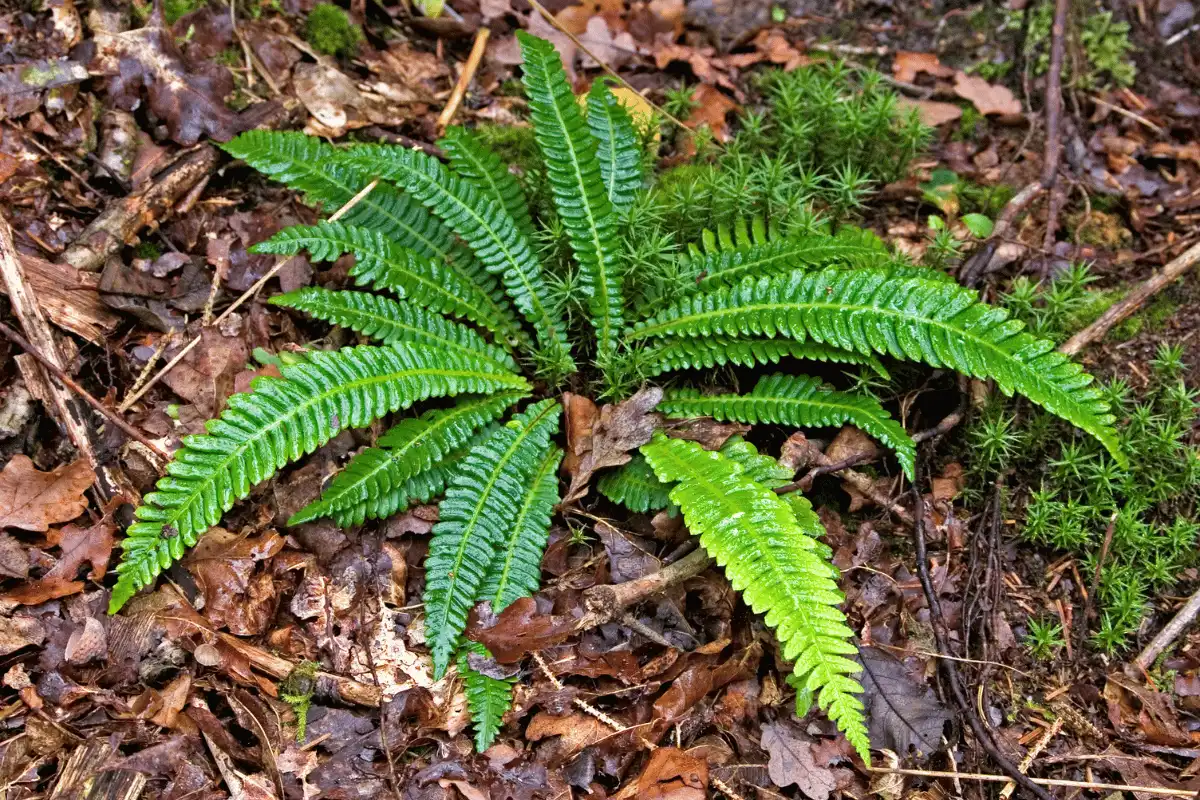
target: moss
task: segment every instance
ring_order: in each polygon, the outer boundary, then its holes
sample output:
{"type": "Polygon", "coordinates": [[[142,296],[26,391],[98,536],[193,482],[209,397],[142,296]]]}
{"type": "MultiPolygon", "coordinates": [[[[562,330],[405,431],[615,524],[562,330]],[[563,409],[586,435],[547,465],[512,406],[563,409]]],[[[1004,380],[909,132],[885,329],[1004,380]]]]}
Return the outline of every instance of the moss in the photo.
{"type": "Polygon", "coordinates": [[[320,3],[309,14],[306,22],[305,35],[308,42],[316,50],[327,55],[344,56],[352,55],[363,38],[362,30],[351,21],[348,14],[340,8],[330,3],[320,3]]]}
{"type": "Polygon", "coordinates": [[[1128,246],[1132,241],[1132,233],[1123,225],[1120,217],[1115,214],[1094,210],[1085,218],[1082,212],[1068,215],[1066,222],[1070,229],[1079,228],[1079,236],[1082,243],[1108,249],[1115,249],[1128,246]]]}
{"type": "Polygon", "coordinates": [[[172,25],[182,17],[198,9],[204,4],[204,0],[164,0],[163,5],[163,10],[167,24],[172,25]]]}
{"type": "MultiPolygon", "coordinates": [[[[1115,20],[1111,11],[1102,11],[1094,1],[1081,25],[1073,26],[1075,45],[1082,52],[1084,63],[1078,74],[1072,73],[1072,58],[1064,66],[1064,76],[1070,87],[1086,90],[1098,90],[1113,84],[1123,87],[1131,86],[1136,76],[1136,67],[1128,55],[1135,48],[1129,38],[1130,28],[1128,23],[1115,20]]],[[[1024,50],[1037,76],[1048,72],[1050,33],[1053,17],[1053,3],[1045,0],[1033,7],[1024,50]]],[[[1029,11],[1006,12],[1005,28],[1012,31],[1020,31],[1024,24],[1023,15],[1029,11]]]]}

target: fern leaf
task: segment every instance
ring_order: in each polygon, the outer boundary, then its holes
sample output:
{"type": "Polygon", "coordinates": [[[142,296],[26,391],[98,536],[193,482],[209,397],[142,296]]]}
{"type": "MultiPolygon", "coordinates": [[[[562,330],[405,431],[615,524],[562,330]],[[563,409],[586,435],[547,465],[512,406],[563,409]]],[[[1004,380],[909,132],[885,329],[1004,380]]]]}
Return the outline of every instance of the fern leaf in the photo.
{"type": "Polygon", "coordinates": [[[421,256],[396,244],[377,231],[336,222],[323,221],[314,226],[295,226],[284,229],[271,238],[254,246],[251,252],[290,255],[306,249],[315,260],[333,261],[345,253],[353,253],[356,262],[350,273],[357,284],[389,289],[399,297],[409,299],[433,311],[463,317],[493,331],[507,340],[519,337],[519,325],[498,292],[489,292],[487,286],[460,276],[445,263],[421,256]]]}
{"type": "Polygon", "coordinates": [[[517,36],[523,56],[523,77],[536,137],[546,168],[552,195],[572,248],[581,269],[581,289],[588,298],[591,321],[596,331],[598,353],[600,361],[613,353],[623,326],[623,299],[617,258],[618,246],[618,220],[608,196],[597,155],[597,142],[591,135],[569,83],[559,53],[550,42],[518,30],[517,36]]]}
{"type": "Polygon", "coordinates": [[[670,506],[669,486],[659,481],[641,453],[634,455],[631,461],[626,464],[604,473],[598,483],[597,488],[602,495],[636,513],[645,513],[662,510],[670,506]]]}
{"type": "Polygon", "coordinates": [[[775,488],[791,482],[795,473],[769,456],[761,454],[753,444],[738,436],[732,436],[722,446],[719,451],[725,456],[739,463],[742,467],[745,476],[769,488],[775,488]]]}
{"type": "Polygon", "coordinates": [[[448,352],[477,356],[492,361],[501,369],[517,371],[517,364],[508,353],[488,343],[474,330],[411,303],[400,302],[368,292],[334,291],[316,287],[305,287],[289,293],[274,296],[267,301],[271,304],[304,312],[313,317],[350,329],[386,344],[408,341],[432,345],[448,352]]]}
{"type": "Polygon", "coordinates": [[[548,540],[553,509],[560,499],[557,471],[563,455],[559,448],[551,447],[530,477],[527,490],[507,535],[497,543],[495,555],[476,600],[490,600],[494,612],[499,612],[519,598],[532,595],[540,586],[542,557],[548,540]]]}
{"type": "Polygon", "coordinates": [[[537,332],[540,345],[553,358],[557,358],[566,370],[570,360],[563,321],[548,303],[548,293],[541,267],[530,248],[530,243],[501,205],[492,202],[473,184],[455,175],[434,159],[419,151],[378,145],[360,145],[346,151],[340,157],[352,166],[396,182],[445,222],[470,246],[486,269],[493,274],[500,274],[507,293],[537,332]]]}
{"type": "Polygon", "coordinates": [[[512,704],[512,691],[516,678],[494,678],[477,671],[470,666],[469,659],[472,654],[487,657],[491,655],[482,644],[465,640],[458,652],[457,660],[459,673],[462,678],[468,706],[475,731],[475,751],[482,753],[493,744],[502,724],[504,714],[508,712],[512,704]]]}
{"type": "Polygon", "coordinates": [[[672,417],[708,416],[721,421],[737,421],[750,424],[771,423],[799,427],[823,427],[840,425],[849,422],[894,450],[906,474],[911,478],[917,447],[903,427],[890,417],[877,400],[869,396],[837,391],[823,386],[819,379],[803,376],[774,374],[762,377],[750,393],[742,395],[735,394],[705,395],[694,389],[670,390],[659,406],[660,411],[672,417]]]}
{"type": "Polygon", "coordinates": [[[317,448],[345,428],[363,427],[378,417],[431,397],[529,388],[521,377],[496,372],[488,362],[442,352],[427,346],[410,344],[385,347],[353,347],[333,353],[315,352],[296,365],[282,367],[283,378],[257,378],[251,392],[232,396],[220,417],[207,423],[207,435],[189,436],[166,469],[168,473],[144,499],[123,543],[124,552],[110,604],[111,613],[119,609],[139,588],[148,585],[241,498],[285,464],[317,448]]]}
{"type": "Polygon", "coordinates": [[[643,377],[652,377],[670,371],[690,369],[710,369],[724,365],[745,366],[777,364],[785,357],[816,361],[865,365],[887,380],[889,373],[874,355],[858,353],[811,340],[801,341],[787,339],[713,337],[667,339],[655,342],[643,348],[637,355],[639,368],[643,377]]]}
{"type": "Polygon", "coordinates": [[[433,654],[435,674],[439,678],[445,671],[500,541],[510,528],[529,488],[528,480],[549,446],[550,437],[557,431],[560,407],[550,398],[532,406],[491,437],[473,448],[456,472],[439,507],[439,522],[435,525],[426,564],[427,583],[425,592],[426,636],[433,654]]]}
{"type": "Polygon", "coordinates": [[[740,463],[719,453],[706,451],[694,442],[669,439],[661,434],[640,449],[662,481],[678,482],[670,496],[680,507],[688,528],[700,538],[700,544],[725,571],[727,578],[754,611],[764,615],[766,623],[774,628],[785,658],[796,661],[794,670],[818,696],[818,703],[868,762],[869,744],[861,700],[862,687],[851,677],[862,668],[848,657],[858,652],[839,606],[843,599],[832,567],[818,555],[814,531],[801,523],[786,502],[769,489],[746,476],[740,463]]]}
{"type": "Polygon", "coordinates": [[[832,268],[812,273],[799,272],[756,280],[750,278],[738,285],[687,298],[637,326],[628,338],[635,340],[659,336],[783,336],[802,341],[811,340],[862,353],[880,353],[950,368],[980,379],[993,379],[1005,394],[1019,393],[1099,439],[1121,466],[1128,460],[1120,449],[1107,403],[1081,367],[1055,351],[1053,343],[1026,334],[1020,321],[1010,320],[1006,311],[979,302],[974,292],[945,282],[914,278],[898,279],[886,270],[871,269],[848,271],[832,268]]]}
{"type": "Polygon", "coordinates": [[[587,99],[587,126],[599,145],[597,151],[601,175],[612,207],[619,217],[624,217],[642,186],[642,159],[638,137],[628,110],[617,99],[609,87],[607,79],[601,77],[594,81],[587,99]]]}
{"type": "Polygon", "coordinates": [[[446,154],[451,166],[457,174],[472,182],[506,210],[522,233],[530,241],[534,240],[535,232],[525,194],[518,181],[498,155],[462,127],[455,126],[448,129],[438,144],[446,154]]]}
{"type": "Polygon", "coordinates": [[[698,243],[693,242],[688,245],[688,258],[692,260],[700,259],[708,255],[718,255],[725,251],[748,248],[757,245],[764,245],[782,238],[776,227],[770,224],[760,214],[750,218],[736,217],[732,226],[726,223],[720,223],[715,229],[703,228],[698,243]]]}
{"type": "Polygon", "coordinates": [[[475,431],[498,417],[508,408],[527,395],[523,392],[502,392],[494,395],[464,399],[451,408],[430,410],[418,417],[401,420],[380,438],[377,445],[356,455],[334,479],[317,500],[300,510],[287,521],[289,525],[298,524],[378,498],[391,496],[417,475],[430,469],[467,444],[475,431]]]}

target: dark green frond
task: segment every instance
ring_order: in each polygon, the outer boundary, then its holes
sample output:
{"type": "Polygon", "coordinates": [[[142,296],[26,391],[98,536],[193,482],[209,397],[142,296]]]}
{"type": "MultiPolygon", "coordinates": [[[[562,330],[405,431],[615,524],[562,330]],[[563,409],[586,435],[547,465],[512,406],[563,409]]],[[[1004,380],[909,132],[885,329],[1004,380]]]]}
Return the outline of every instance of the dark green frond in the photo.
{"type": "Polygon", "coordinates": [[[507,211],[521,231],[532,242],[535,233],[526,197],[520,184],[499,156],[462,127],[452,126],[438,143],[448,157],[451,167],[462,177],[472,182],[494,201],[500,203],[507,211]]]}
{"type": "Polygon", "coordinates": [[[915,444],[905,431],[872,397],[847,393],[824,387],[819,379],[803,376],[776,374],[762,377],[749,394],[704,395],[693,389],[680,389],[669,391],[659,406],[660,411],[672,417],[710,416],[719,421],[737,421],[750,424],[771,423],[799,427],[820,427],[840,425],[849,422],[894,450],[907,475],[911,478],[915,453],[915,444]]]}
{"type": "Polygon", "coordinates": [[[550,445],[550,438],[557,430],[561,407],[550,398],[532,406],[486,440],[475,446],[455,473],[439,507],[439,522],[435,525],[426,564],[426,588],[424,597],[426,616],[426,637],[433,654],[435,675],[440,677],[447,667],[493,559],[498,544],[505,539],[530,488],[529,480],[550,445]]]}
{"type": "Polygon", "coordinates": [[[818,698],[819,705],[847,736],[864,760],[869,762],[869,743],[860,695],[862,688],[851,676],[862,670],[850,657],[857,653],[852,632],[838,606],[844,600],[836,581],[837,571],[820,557],[816,537],[821,530],[806,527],[786,501],[767,488],[746,476],[740,463],[722,454],[703,450],[699,444],[658,435],[641,449],[660,480],[677,483],[669,495],[680,507],[689,530],[700,538],[701,545],[717,562],[748,605],[774,629],[786,659],[795,661],[794,672],[818,698]]]}
{"type": "Polygon", "coordinates": [[[461,276],[447,263],[428,258],[400,246],[377,231],[336,222],[321,221],[318,225],[289,227],[253,247],[252,252],[290,255],[306,249],[315,260],[332,261],[347,253],[353,253],[356,262],[350,273],[357,284],[389,289],[399,297],[409,299],[433,311],[463,317],[495,332],[506,341],[520,337],[519,325],[497,289],[461,276]]]}
{"type": "Polygon", "coordinates": [[[597,143],[590,133],[578,103],[568,82],[558,50],[549,42],[518,30],[517,36],[523,55],[523,76],[536,138],[542,154],[555,204],[580,268],[583,292],[588,296],[591,321],[596,331],[598,355],[602,361],[614,351],[623,326],[623,299],[617,258],[618,246],[618,219],[609,198],[597,155],[597,143]]]}
{"type": "Polygon", "coordinates": [[[468,706],[475,731],[475,748],[481,754],[493,744],[502,724],[504,715],[512,705],[512,688],[516,678],[494,678],[477,671],[470,666],[470,656],[491,657],[484,645],[466,640],[458,651],[457,662],[459,673],[462,678],[468,706]]]}
{"type": "Polygon", "coordinates": [[[355,331],[387,344],[406,341],[428,344],[450,352],[478,356],[495,362],[499,368],[517,371],[517,364],[508,353],[488,343],[474,330],[412,303],[397,301],[368,292],[332,291],[316,287],[305,287],[289,293],[274,296],[268,300],[270,304],[298,310],[317,318],[355,331]]]}
{"type": "Polygon", "coordinates": [[[885,269],[845,270],[833,268],[811,273],[800,272],[755,280],[750,278],[736,286],[687,298],[635,327],[628,338],[720,336],[782,336],[804,341],[809,339],[862,353],[881,353],[953,369],[979,379],[994,379],[1005,394],[1019,393],[1099,439],[1121,465],[1128,464],[1112,426],[1114,420],[1101,393],[1081,367],[1055,351],[1053,343],[1024,333],[1022,323],[1009,319],[1006,311],[980,303],[973,292],[945,282],[912,278],[898,279],[885,269]]]}
{"type": "Polygon", "coordinates": [[[609,88],[607,78],[601,77],[594,81],[587,99],[587,122],[589,130],[598,143],[598,156],[601,174],[610,201],[617,215],[624,217],[642,186],[642,158],[639,140],[629,113],[609,88]]]}
{"type": "Polygon", "coordinates": [[[636,513],[655,512],[666,508],[670,505],[669,486],[659,481],[641,453],[634,455],[629,463],[606,472],[601,476],[597,486],[599,492],[608,499],[623,506],[636,513]]]}
{"type": "Polygon", "coordinates": [[[167,568],[235,503],[286,463],[314,450],[345,428],[363,427],[378,417],[432,397],[511,390],[527,391],[529,385],[520,377],[497,372],[489,362],[448,353],[423,345],[346,348],[334,353],[314,352],[298,364],[282,367],[283,378],[258,377],[249,393],[233,395],[221,416],[207,423],[207,434],[187,437],[153,492],[145,496],[123,543],[124,553],[109,609],[116,612],[137,590],[150,584],[161,570],[167,568]]]}
{"type": "Polygon", "coordinates": [[[650,343],[637,354],[641,374],[648,378],[670,371],[690,369],[710,369],[724,365],[745,366],[776,364],[786,357],[816,361],[866,365],[882,377],[887,378],[889,373],[874,355],[858,353],[811,340],[801,341],[786,339],[718,337],[708,338],[672,338],[650,343]]]}
{"type": "Polygon", "coordinates": [[[552,513],[560,498],[557,470],[563,455],[560,448],[552,446],[528,480],[528,488],[509,532],[498,542],[494,559],[476,599],[490,601],[494,612],[498,613],[517,599],[532,595],[540,586],[542,557],[548,540],[552,513]]]}
{"type": "Polygon", "coordinates": [[[338,156],[354,167],[396,182],[447,224],[472,248],[479,260],[489,272],[500,275],[506,291],[537,332],[540,346],[566,368],[571,362],[563,321],[547,301],[548,293],[542,269],[533,253],[529,242],[502,205],[492,202],[474,185],[449,171],[438,161],[419,151],[379,145],[359,145],[338,156]]]}
{"type": "Polygon", "coordinates": [[[502,392],[495,395],[464,399],[451,408],[430,410],[419,417],[402,420],[380,438],[376,447],[368,448],[353,458],[324,491],[320,498],[294,514],[287,524],[295,525],[361,504],[365,506],[372,500],[400,494],[398,490],[416,476],[440,464],[470,441],[475,431],[497,418],[508,408],[527,395],[523,392],[502,392]]]}

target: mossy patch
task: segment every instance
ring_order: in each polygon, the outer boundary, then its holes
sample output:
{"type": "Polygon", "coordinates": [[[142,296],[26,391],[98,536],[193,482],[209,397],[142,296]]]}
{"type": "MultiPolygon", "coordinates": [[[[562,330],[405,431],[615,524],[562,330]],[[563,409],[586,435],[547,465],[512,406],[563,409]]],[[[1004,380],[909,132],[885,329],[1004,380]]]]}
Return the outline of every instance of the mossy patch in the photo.
{"type": "Polygon", "coordinates": [[[307,17],[305,31],[306,40],[317,51],[327,55],[340,56],[349,56],[354,54],[363,38],[362,30],[352,22],[346,11],[330,3],[321,3],[314,7],[307,17]]]}

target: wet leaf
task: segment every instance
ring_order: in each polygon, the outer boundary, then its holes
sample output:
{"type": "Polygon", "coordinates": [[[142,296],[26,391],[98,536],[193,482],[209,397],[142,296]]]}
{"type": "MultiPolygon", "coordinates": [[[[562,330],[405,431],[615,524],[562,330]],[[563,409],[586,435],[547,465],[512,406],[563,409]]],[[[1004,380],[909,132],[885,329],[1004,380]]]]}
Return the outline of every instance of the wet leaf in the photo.
{"type": "Polygon", "coordinates": [[[860,660],[865,668],[858,678],[864,689],[863,700],[865,707],[872,746],[906,754],[912,748],[925,755],[935,753],[941,746],[944,725],[952,719],[952,714],[945,708],[929,686],[910,677],[900,661],[879,649],[871,647],[859,647],[860,660]]]}
{"type": "Polygon", "coordinates": [[[649,761],[637,780],[637,797],[646,800],[703,800],[707,797],[708,779],[708,768],[705,762],[673,747],[661,747],[653,752],[649,761]]]}
{"type": "Polygon", "coordinates": [[[88,502],[84,494],[94,481],[94,475],[88,464],[82,459],[48,472],[39,472],[27,456],[15,454],[0,474],[0,528],[10,527],[39,532],[47,532],[50,524],[64,522],[74,519],[86,508],[88,502]]]}
{"type": "Polygon", "coordinates": [[[575,443],[570,443],[580,460],[563,503],[570,502],[583,496],[593,473],[599,469],[623,465],[631,460],[631,451],[650,441],[653,433],[661,424],[660,416],[652,412],[662,398],[662,388],[650,387],[617,404],[608,404],[601,408],[591,427],[590,436],[582,432],[591,414],[584,403],[577,412],[573,409],[583,401],[576,396],[572,401],[568,417],[568,426],[580,426],[575,443]],[[580,419],[571,421],[576,414],[580,419]]]}
{"type": "Polygon", "coordinates": [[[273,577],[268,573],[259,571],[256,565],[271,558],[283,548],[284,539],[274,532],[257,537],[241,537],[222,528],[212,528],[184,560],[184,565],[193,576],[205,600],[203,614],[217,627],[225,626],[235,635],[254,635],[264,632],[274,612],[277,596],[273,577]]]}
{"type": "Polygon", "coordinates": [[[538,612],[536,599],[529,597],[519,599],[504,609],[500,615],[483,615],[473,611],[466,633],[467,637],[484,645],[499,663],[510,663],[520,660],[525,654],[561,643],[576,632],[574,620],[538,612]]]}
{"type": "Polygon", "coordinates": [[[47,536],[47,544],[52,547],[57,545],[61,551],[57,562],[40,578],[7,592],[3,598],[19,604],[34,605],[83,591],[84,583],[75,579],[81,566],[91,565],[88,577],[96,582],[104,576],[114,543],[115,526],[108,517],[88,528],[71,525],[49,532],[47,536]]]}
{"type": "Polygon", "coordinates": [[[811,800],[826,800],[837,785],[834,775],[829,768],[818,765],[812,753],[812,740],[797,726],[785,721],[781,721],[762,726],[761,747],[769,753],[768,769],[771,780],[776,786],[783,787],[794,784],[811,800]]]}

